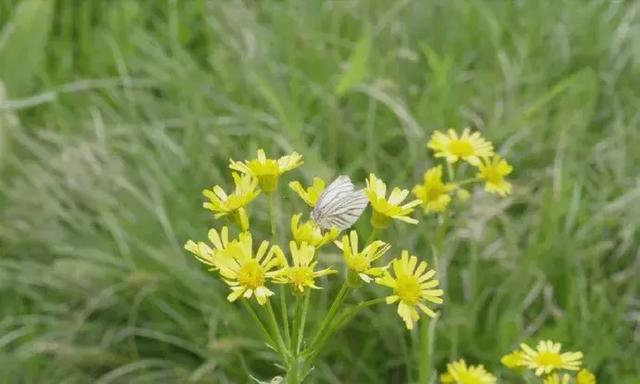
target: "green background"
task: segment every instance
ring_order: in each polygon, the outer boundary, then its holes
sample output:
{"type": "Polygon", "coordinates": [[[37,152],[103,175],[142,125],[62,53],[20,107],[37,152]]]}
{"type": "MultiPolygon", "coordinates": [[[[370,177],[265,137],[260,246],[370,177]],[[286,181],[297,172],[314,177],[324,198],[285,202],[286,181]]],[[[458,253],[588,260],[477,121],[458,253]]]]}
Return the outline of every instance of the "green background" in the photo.
{"type": "MultiPolygon", "coordinates": [[[[228,159],[253,158],[258,146],[275,156],[296,150],[305,156],[305,166],[284,177],[288,180],[349,174],[360,185],[371,171],[391,184],[410,188],[434,162],[424,144],[434,129],[471,127],[480,130],[514,166],[514,194],[505,200],[476,190],[468,204],[456,206],[442,261],[447,272],[445,304],[441,307],[433,363],[441,371],[448,360],[460,357],[485,366],[509,384],[518,380],[499,365],[499,357],[521,343],[549,337],[585,354],[584,364],[596,372],[601,383],[639,383],[640,323],[640,149],[640,3],[629,1],[351,1],[142,1],[2,0],[0,4],[0,79],[5,86],[0,105],[0,383],[246,383],[250,374],[266,381],[280,372],[240,305],[226,303],[227,287],[181,248],[187,238],[204,239],[209,226],[221,224],[202,208],[200,190],[217,183],[229,188],[228,159]]],[[[417,364],[409,349],[417,334],[406,331],[393,306],[380,305],[358,317],[330,343],[309,381],[321,383],[404,383],[417,364]]],[[[421,225],[395,224],[382,238],[431,261],[429,244],[435,218],[419,215],[421,225]]],[[[340,279],[330,279],[315,299],[310,326],[317,325],[340,279]]],[[[250,208],[257,237],[268,237],[267,199],[261,198],[250,208]]],[[[288,215],[306,208],[282,183],[282,229],[288,229],[288,215]]],[[[351,301],[387,292],[373,287],[360,292],[351,301]]],[[[328,251],[325,262],[340,266],[337,251],[328,251]]],[[[366,217],[357,228],[368,231],[366,217]]]]}

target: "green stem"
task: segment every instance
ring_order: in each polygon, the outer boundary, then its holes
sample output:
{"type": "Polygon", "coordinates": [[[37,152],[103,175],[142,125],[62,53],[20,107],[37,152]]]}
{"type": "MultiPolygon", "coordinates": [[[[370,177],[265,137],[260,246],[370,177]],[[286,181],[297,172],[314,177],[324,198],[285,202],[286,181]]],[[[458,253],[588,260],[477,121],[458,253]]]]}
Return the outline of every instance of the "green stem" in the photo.
{"type": "Polygon", "coordinates": [[[287,383],[301,383],[304,378],[302,374],[302,370],[304,363],[304,358],[302,357],[300,352],[303,338],[304,338],[304,331],[308,309],[310,293],[306,291],[304,298],[299,295],[296,296],[296,305],[295,316],[293,326],[292,341],[290,349],[293,355],[288,366],[287,379],[287,383]]]}
{"type": "Polygon", "coordinates": [[[299,377],[300,372],[299,369],[299,363],[297,359],[296,358],[290,366],[288,370],[286,378],[287,378],[287,384],[299,384],[302,382],[302,378],[299,377]]]}
{"type": "Polygon", "coordinates": [[[299,335],[297,344],[295,347],[296,353],[299,355],[302,348],[303,338],[304,338],[304,334],[306,323],[306,319],[308,311],[309,304],[310,298],[310,292],[307,292],[304,299],[303,307],[302,312],[302,316],[299,327],[299,335]]]}
{"type": "Polygon", "coordinates": [[[419,355],[418,370],[419,378],[418,382],[421,384],[427,384],[431,375],[431,357],[429,353],[429,341],[430,343],[428,322],[423,320],[423,321],[419,323],[420,338],[419,351],[419,355]]]}
{"type": "Polygon", "coordinates": [[[303,300],[299,294],[295,298],[296,303],[295,308],[295,312],[292,330],[292,337],[290,347],[290,349],[293,353],[295,357],[297,354],[297,348],[299,340],[300,334],[299,335],[300,323],[302,318],[302,314],[303,300]]]}
{"type": "Polygon", "coordinates": [[[284,342],[280,331],[278,325],[270,300],[267,300],[266,307],[270,322],[273,334],[275,339],[278,352],[281,356],[284,362],[288,362],[291,355],[284,342]]]}
{"type": "MultiPolygon", "coordinates": [[[[419,380],[417,381],[421,384],[425,384],[429,383],[431,378],[433,369],[432,364],[432,355],[436,337],[435,331],[435,327],[437,319],[430,321],[422,321],[420,324],[420,335],[418,369],[419,380]]],[[[441,268],[440,255],[444,244],[448,222],[448,216],[443,216],[436,234],[435,239],[431,246],[434,265],[435,269],[438,273],[438,277],[442,282],[446,283],[446,277],[441,268]]]]}
{"type": "Polygon", "coordinates": [[[277,244],[277,218],[275,196],[276,192],[268,193],[269,199],[269,208],[270,220],[272,239],[272,243],[277,244]]]}
{"type": "Polygon", "coordinates": [[[334,299],[330,308],[327,314],[323,320],[310,345],[307,351],[303,352],[303,356],[306,354],[311,352],[315,347],[315,346],[323,336],[337,312],[339,308],[342,304],[347,294],[349,289],[347,282],[346,280],[341,287],[340,290],[334,299]]]}
{"type": "Polygon", "coordinates": [[[349,322],[355,315],[365,308],[385,301],[386,297],[382,297],[363,302],[344,312],[328,331],[324,334],[318,342],[316,347],[311,346],[303,355],[308,352],[303,371],[303,380],[311,369],[314,362],[325,343],[331,335],[333,335],[349,322]]]}
{"type": "Polygon", "coordinates": [[[446,162],[448,175],[449,177],[449,181],[451,181],[451,182],[455,180],[455,169],[452,163],[448,162],[446,162]]]}
{"type": "Polygon", "coordinates": [[[358,312],[367,307],[384,302],[386,301],[386,297],[380,297],[363,302],[359,304],[342,314],[338,320],[336,321],[331,333],[333,333],[338,330],[349,322],[358,312]]]}
{"type": "Polygon", "coordinates": [[[281,314],[281,318],[283,325],[285,342],[289,345],[291,338],[289,323],[287,303],[286,300],[286,285],[280,285],[279,290],[280,304],[281,314]]]}
{"type": "Polygon", "coordinates": [[[470,178],[464,179],[460,181],[454,182],[455,184],[459,186],[476,182],[480,181],[481,179],[477,177],[472,177],[474,178],[470,178]]]}
{"type": "Polygon", "coordinates": [[[373,227],[368,239],[367,240],[365,244],[365,246],[373,242],[378,234],[379,230],[378,228],[373,227]]]}
{"type": "Polygon", "coordinates": [[[260,319],[255,311],[251,306],[248,300],[240,300],[244,303],[245,308],[252,318],[256,323],[262,335],[270,346],[271,348],[276,349],[276,344],[273,338],[268,331],[263,323],[260,319]]]}
{"type": "MultiPolygon", "coordinates": [[[[289,345],[291,338],[289,323],[287,303],[286,302],[286,287],[282,284],[279,289],[280,309],[280,313],[284,331],[284,338],[288,346],[289,345]]],[[[276,192],[268,193],[270,222],[272,237],[272,243],[276,245],[278,241],[277,220],[277,215],[276,192]]]]}

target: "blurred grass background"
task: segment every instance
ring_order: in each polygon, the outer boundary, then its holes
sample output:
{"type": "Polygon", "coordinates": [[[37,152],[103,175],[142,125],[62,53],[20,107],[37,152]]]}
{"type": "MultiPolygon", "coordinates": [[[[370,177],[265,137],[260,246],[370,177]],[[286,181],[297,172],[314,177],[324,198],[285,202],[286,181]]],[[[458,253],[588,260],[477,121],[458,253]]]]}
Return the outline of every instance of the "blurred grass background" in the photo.
{"type": "MultiPolygon", "coordinates": [[[[521,342],[548,337],[585,353],[585,365],[596,371],[601,383],[639,383],[640,325],[640,122],[640,3],[632,1],[352,1],[141,1],[1,0],[0,7],[0,176],[0,383],[247,383],[249,374],[266,379],[278,374],[273,354],[264,347],[240,307],[226,302],[227,289],[181,248],[187,238],[204,238],[214,219],[201,208],[201,190],[216,183],[229,186],[227,159],[252,158],[258,146],[278,155],[295,150],[305,155],[305,166],[291,176],[304,179],[346,173],[361,181],[372,170],[392,184],[411,187],[432,162],[424,144],[434,129],[470,126],[482,131],[514,165],[514,195],[502,200],[477,190],[469,203],[455,214],[455,228],[445,240],[446,301],[437,324],[434,363],[438,369],[457,356],[485,365],[508,382],[517,381],[499,366],[499,357],[521,342]]],[[[321,383],[403,383],[416,362],[409,352],[411,338],[391,306],[380,306],[351,323],[332,343],[309,381],[321,383]]],[[[396,225],[385,238],[430,260],[428,232],[434,220],[426,217],[419,226],[396,225]]],[[[260,200],[252,210],[256,227],[266,228],[266,204],[260,200]]],[[[311,318],[316,324],[334,287],[324,290],[311,318]]],[[[304,207],[283,187],[284,206],[304,207]]]]}

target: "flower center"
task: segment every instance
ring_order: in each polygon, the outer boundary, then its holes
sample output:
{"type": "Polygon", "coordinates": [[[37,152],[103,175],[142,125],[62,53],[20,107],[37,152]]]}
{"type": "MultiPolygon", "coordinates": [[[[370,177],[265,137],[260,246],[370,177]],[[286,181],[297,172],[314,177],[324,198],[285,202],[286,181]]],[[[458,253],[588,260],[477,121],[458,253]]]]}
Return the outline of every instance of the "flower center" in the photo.
{"type": "Polygon", "coordinates": [[[290,267],[288,272],[288,276],[291,283],[296,286],[300,289],[303,285],[307,285],[313,282],[313,270],[308,267],[290,267]]]}
{"type": "Polygon", "coordinates": [[[471,142],[467,140],[462,140],[456,139],[458,140],[452,140],[449,146],[449,151],[458,156],[463,157],[469,156],[473,155],[474,151],[473,146],[471,142]]]}
{"type": "Polygon", "coordinates": [[[474,374],[469,372],[463,372],[458,374],[457,382],[463,384],[482,384],[481,378],[474,374]]]}
{"type": "Polygon", "coordinates": [[[416,305],[420,298],[421,289],[418,280],[414,276],[410,275],[405,275],[403,276],[398,276],[395,289],[395,292],[401,299],[404,302],[408,305],[416,305]]]}
{"type": "Polygon", "coordinates": [[[347,260],[347,264],[349,268],[350,269],[357,272],[363,272],[367,270],[370,266],[370,263],[368,259],[361,254],[356,254],[347,260]]]}
{"type": "Polygon", "coordinates": [[[256,260],[251,259],[244,264],[237,273],[237,279],[240,284],[248,288],[253,289],[264,285],[265,278],[265,274],[262,268],[256,260]]]}
{"type": "Polygon", "coordinates": [[[439,186],[432,186],[431,188],[427,189],[426,194],[427,199],[425,200],[431,201],[438,200],[442,195],[445,191],[442,187],[438,185],[439,186]]]}
{"type": "Polygon", "coordinates": [[[275,160],[267,159],[264,163],[257,160],[250,161],[247,165],[248,167],[258,179],[259,185],[265,193],[269,193],[273,192],[277,189],[280,172],[278,164],[275,160]]]}
{"type": "Polygon", "coordinates": [[[562,366],[562,357],[558,353],[552,352],[540,352],[537,357],[537,362],[542,366],[549,366],[558,367],[562,366]]]}
{"type": "Polygon", "coordinates": [[[487,181],[493,183],[500,183],[503,179],[503,175],[499,172],[498,171],[496,167],[489,167],[483,171],[484,175],[484,176],[487,181]]]}

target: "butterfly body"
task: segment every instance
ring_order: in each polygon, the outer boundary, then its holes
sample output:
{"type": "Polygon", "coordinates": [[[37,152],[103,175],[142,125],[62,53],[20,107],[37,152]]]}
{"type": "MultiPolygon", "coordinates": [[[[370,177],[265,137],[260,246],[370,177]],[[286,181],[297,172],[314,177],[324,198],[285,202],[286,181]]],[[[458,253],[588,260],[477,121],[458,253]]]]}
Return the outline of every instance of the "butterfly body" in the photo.
{"type": "Polygon", "coordinates": [[[311,217],[322,229],[328,229],[336,227],[342,230],[350,227],[360,216],[368,204],[368,199],[363,189],[356,190],[349,177],[342,175],[334,180],[323,192],[320,196],[314,208],[311,213],[311,217]]]}

